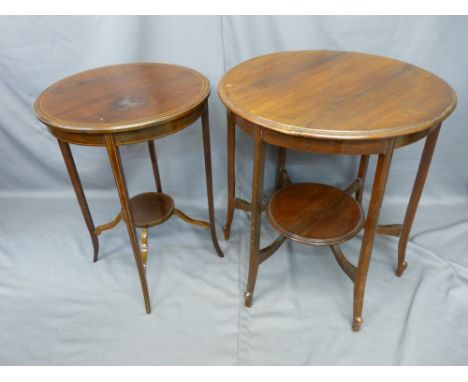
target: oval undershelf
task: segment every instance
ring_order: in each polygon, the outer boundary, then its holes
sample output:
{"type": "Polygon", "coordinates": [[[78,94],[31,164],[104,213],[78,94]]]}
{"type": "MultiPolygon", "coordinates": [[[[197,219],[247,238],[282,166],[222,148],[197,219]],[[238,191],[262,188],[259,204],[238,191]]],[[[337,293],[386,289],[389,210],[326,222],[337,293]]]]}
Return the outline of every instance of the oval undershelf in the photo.
{"type": "Polygon", "coordinates": [[[130,199],[130,205],[133,212],[135,225],[138,228],[145,228],[161,224],[162,223],[171,217],[174,211],[174,202],[171,196],[163,193],[155,192],[149,192],[145,193],[139,194],[130,199]]]}
{"type": "Polygon", "coordinates": [[[291,239],[302,243],[316,245],[330,245],[342,243],[350,239],[358,233],[364,224],[364,214],[361,206],[354,198],[338,188],[326,185],[313,183],[291,184],[279,190],[272,197],[267,208],[267,216],[273,227],[281,234],[291,239]]]}

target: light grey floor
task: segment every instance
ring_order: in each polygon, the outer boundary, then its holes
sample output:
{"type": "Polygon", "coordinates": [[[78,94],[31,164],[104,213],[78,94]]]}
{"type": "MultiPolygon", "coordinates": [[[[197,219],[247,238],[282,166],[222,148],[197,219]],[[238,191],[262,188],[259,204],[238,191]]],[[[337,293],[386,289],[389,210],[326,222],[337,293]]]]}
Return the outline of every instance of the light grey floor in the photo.
{"type": "MultiPolygon", "coordinates": [[[[92,247],[76,201],[72,198],[0,198],[0,365],[55,364],[195,365],[360,364],[468,364],[468,205],[454,202],[450,205],[421,205],[408,251],[409,268],[400,280],[394,276],[396,238],[379,237],[376,242],[367,285],[363,326],[360,333],[351,332],[352,284],[340,270],[327,248],[312,248],[289,242],[260,267],[253,308],[243,308],[241,297],[247,275],[248,257],[249,220],[245,213],[236,211],[231,242],[220,240],[227,257],[220,259],[215,255],[206,231],[185,224],[174,217],[164,225],[150,230],[148,278],[153,310],[151,315],[145,314],[139,282],[124,225],[101,235],[101,251],[99,261],[92,264],[92,247]]],[[[115,199],[91,198],[90,203],[97,225],[110,220],[116,211],[115,199]]],[[[359,236],[343,246],[350,259],[356,261],[360,240],[359,236]]],[[[382,216],[382,223],[397,222],[392,205],[386,204],[382,216]]],[[[274,238],[274,234],[265,222],[262,240],[263,244],[274,238]]],[[[206,213],[190,209],[186,211],[199,218],[206,213]]],[[[218,211],[218,229],[224,216],[224,211],[218,211]]]]}

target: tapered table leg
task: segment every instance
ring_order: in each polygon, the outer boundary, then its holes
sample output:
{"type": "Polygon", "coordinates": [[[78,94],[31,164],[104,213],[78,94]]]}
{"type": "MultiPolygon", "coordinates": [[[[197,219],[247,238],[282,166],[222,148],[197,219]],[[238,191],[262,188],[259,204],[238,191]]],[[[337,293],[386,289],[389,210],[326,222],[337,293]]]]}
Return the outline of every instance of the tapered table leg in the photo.
{"type": "Polygon", "coordinates": [[[279,190],[282,187],[283,183],[283,170],[285,170],[286,156],[286,148],[282,147],[278,147],[278,158],[276,175],[275,186],[275,191],[279,190]]]}
{"type": "Polygon", "coordinates": [[[362,200],[364,191],[365,182],[367,171],[369,160],[369,155],[362,155],[360,161],[358,172],[358,178],[361,179],[361,186],[356,192],[356,200],[360,203],[362,204],[362,200]]]}
{"type": "Polygon", "coordinates": [[[228,110],[227,117],[227,210],[226,223],[223,228],[224,236],[224,240],[229,240],[230,236],[230,231],[234,213],[235,205],[234,206],[235,194],[235,123],[233,115],[228,110]]]}
{"type": "Polygon", "coordinates": [[[95,227],[93,221],[82,186],[76,167],[69,144],[66,142],[59,140],[58,139],[58,143],[64,159],[67,170],[73,186],[85,221],[92,240],[94,252],[93,257],[93,261],[96,262],[98,258],[99,247],[99,243],[98,238],[95,232],[95,227]]]}
{"type": "Polygon", "coordinates": [[[225,257],[219,245],[217,238],[216,231],[214,210],[213,189],[212,172],[211,153],[210,138],[209,123],[208,104],[206,104],[206,108],[202,115],[202,121],[203,141],[204,153],[205,169],[207,190],[208,208],[209,214],[210,232],[212,241],[215,249],[219,257],[225,257]]]}
{"type": "Polygon", "coordinates": [[[395,140],[391,140],[387,152],[379,155],[376,169],[370,202],[366,221],[364,227],[364,235],[361,248],[354,287],[353,316],[353,323],[352,327],[354,331],[358,331],[362,323],[362,313],[365,288],[369,266],[381,208],[394,148],[395,140]]]}
{"type": "Polygon", "coordinates": [[[262,129],[256,126],[254,134],[254,162],[252,186],[252,202],[251,223],[250,242],[249,265],[249,271],[246,291],[244,295],[246,307],[251,307],[253,300],[253,296],[260,259],[259,247],[260,243],[261,220],[262,198],[264,174],[265,156],[264,142],[262,140],[262,129]]]}
{"type": "Polygon", "coordinates": [[[396,272],[396,276],[400,277],[407,266],[407,262],[405,260],[406,249],[411,229],[416,213],[423,189],[428,173],[441,125],[440,125],[427,136],[416,177],[402,227],[399,240],[398,253],[398,260],[396,272]]]}
{"type": "Polygon", "coordinates": [[[156,185],[157,192],[161,193],[162,191],[162,187],[160,177],[159,169],[158,165],[156,152],[155,148],[155,144],[153,140],[149,140],[151,141],[148,141],[148,148],[150,153],[151,163],[156,185]]]}
{"type": "Polygon", "coordinates": [[[151,313],[151,307],[146,277],[143,262],[141,256],[135,227],[133,214],[130,207],[128,192],[120,155],[119,148],[116,144],[113,135],[109,134],[106,137],[106,145],[111,166],[113,173],[121,204],[123,217],[126,224],[139,276],[143,294],[147,314],[151,313]]]}

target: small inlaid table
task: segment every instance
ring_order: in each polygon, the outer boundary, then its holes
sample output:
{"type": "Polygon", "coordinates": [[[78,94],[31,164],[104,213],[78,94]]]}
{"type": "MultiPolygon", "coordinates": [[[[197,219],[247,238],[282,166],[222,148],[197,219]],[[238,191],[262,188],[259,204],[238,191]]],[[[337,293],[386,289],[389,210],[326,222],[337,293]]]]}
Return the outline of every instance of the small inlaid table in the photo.
{"type": "Polygon", "coordinates": [[[333,51],[299,51],[275,53],[254,58],[238,65],[225,74],[218,86],[218,94],[228,110],[228,209],[224,235],[228,239],[235,208],[251,211],[251,229],[249,271],[244,305],[251,307],[259,264],[273,254],[287,238],[309,245],[329,245],[339,265],[354,284],[353,330],[358,331],[361,325],[365,287],[375,234],[391,235],[399,238],[398,257],[396,273],[400,277],[406,266],[405,253],[410,231],[421,195],[442,121],[447,118],[456,107],[456,94],[448,84],[433,74],[407,63],[384,57],[360,53],[333,51]],[[285,168],[286,149],[290,149],[328,154],[353,154],[361,156],[357,177],[344,191],[327,185],[312,183],[291,184],[285,168]],[[378,224],[382,202],[393,153],[395,149],[412,143],[424,138],[426,139],[418,171],[403,223],[383,226],[378,224]],[[235,125],[254,139],[252,197],[251,203],[235,197],[235,125]],[[266,143],[279,147],[279,152],[275,193],[266,205],[262,203],[262,197],[266,143]],[[354,265],[346,259],[339,245],[355,236],[363,227],[364,233],[358,264],[354,265]],[[365,179],[370,155],[379,155],[366,217],[361,206],[365,179]],[[261,213],[265,208],[272,227],[280,234],[270,246],[259,249],[261,213]]]}
{"type": "Polygon", "coordinates": [[[224,257],[216,238],[213,198],[208,107],[210,88],[208,79],[196,71],[182,66],[154,63],[137,63],[108,66],[82,72],[66,78],[50,86],[37,99],[35,105],[36,115],[57,139],[94,247],[94,261],[97,261],[99,248],[98,235],[103,231],[113,227],[123,220],[126,224],[142,288],[147,313],[152,312],[146,279],[147,241],[148,228],[162,223],[174,215],[189,223],[209,229],[214,247],[219,256],[224,257]],[[172,198],[162,191],[154,140],[173,134],[189,126],[201,117],[208,204],[209,222],[192,219],[176,208],[172,198]],[[112,222],[95,227],[74,161],[69,143],[81,145],[106,147],[120,200],[121,210],[112,222]],[[147,142],[156,186],[156,192],[148,192],[129,198],[119,150],[121,145],[147,142]],[[141,249],[137,238],[136,227],[141,229],[141,249]]]}

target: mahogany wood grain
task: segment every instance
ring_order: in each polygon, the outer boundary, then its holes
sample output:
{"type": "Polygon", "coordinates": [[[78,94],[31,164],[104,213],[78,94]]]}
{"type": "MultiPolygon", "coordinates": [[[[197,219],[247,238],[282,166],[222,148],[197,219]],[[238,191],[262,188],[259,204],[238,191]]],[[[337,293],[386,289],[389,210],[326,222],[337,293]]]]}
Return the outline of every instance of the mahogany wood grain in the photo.
{"type": "MultiPolygon", "coordinates": [[[[152,126],[142,127],[139,129],[118,132],[113,134],[118,145],[132,144],[146,142],[149,140],[159,139],[178,132],[193,124],[196,120],[200,118],[202,114],[206,109],[206,101],[193,109],[190,113],[173,120],[152,126]]],[[[71,132],[55,126],[47,125],[48,130],[56,137],[61,140],[70,143],[88,146],[106,146],[105,133],[100,132],[92,133],[79,131],[79,130],[71,132]]]]}
{"type": "Polygon", "coordinates": [[[287,135],[315,138],[336,138],[343,140],[391,138],[424,130],[444,120],[456,107],[456,94],[448,84],[435,75],[411,64],[385,57],[362,53],[331,51],[297,51],[275,53],[254,58],[238,65],[225,74],[218,86],[219,95],[226,107],[243,118],[259,126],[287,135]]]}
{"type": "Polygon", "coordinates": [[[134,63],[109,66],[93,69],[70,76],[50,86],[36,99],[35,106],[37,117],[46,124],[70,132],[105,133],[137,130],[143,127],[153,126],[174,120],[190,112],[207,98],[210,92],[209,83],[205,76],[191,69],[176,65],[148,63],[134,63]]]}
{"type": "Polygon", "coordinates": [[[50,86],[35,101],[35,110],[38,118],[58,140],[73,185],[94,246],[94,259],[97,260],[98,244],[97,235],[117,225],[121,218],[126,222],[141,284],[147,313],[151,310],[145,271],[147,251],[147,227],[161,223],[174,214],[186,222],[209,229],[214,248],[219,256],[223,256],[216,237],[213,197],[207,98],[210,93],[210,85],[206,77],[192,69],[175,65],[155,63],[136,63],[109,66],[85,71],[66,78],[50,86]],[[191,125],[198,119],[202,119],[203,148],[208,197],[209,223],[191,218],[175,208],[170,197],[163,194],[154,144],[153,140],[175,133],[191,125]],[[69,147],[70,143],[91,146],[103,146],[107,148],[111,165],[120,199],[122,210],[113,221],[95,228],[69,147]],[[118,146],[147,141],[157,193],[148,193],[129,198],[118,146]],[[136,226],[142,229],[141,241],[142,247],[140,251],[135,230],[136,226]]]}
{"type": "Polygon", "coordinates": [[[322,245],[340,244],[348,240],[357,234],[363,226],[364,216],[361,206],[355,199],[345,192],[334,187],[322,184],[306,183],[297,183],[283,188],[275,192],[268,205],[267,216],[272,226],[281,234],[291,239],[305,244],[322,245]]]}

